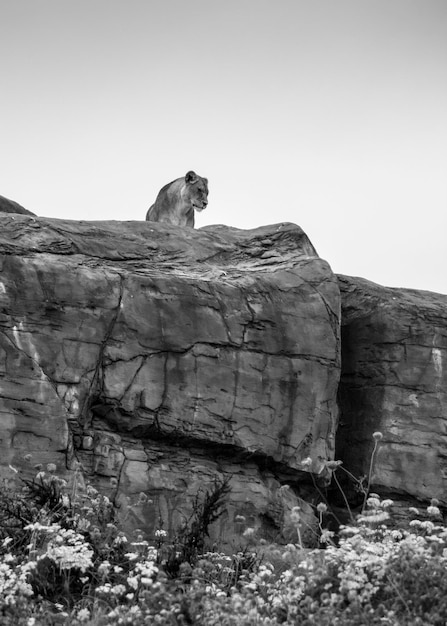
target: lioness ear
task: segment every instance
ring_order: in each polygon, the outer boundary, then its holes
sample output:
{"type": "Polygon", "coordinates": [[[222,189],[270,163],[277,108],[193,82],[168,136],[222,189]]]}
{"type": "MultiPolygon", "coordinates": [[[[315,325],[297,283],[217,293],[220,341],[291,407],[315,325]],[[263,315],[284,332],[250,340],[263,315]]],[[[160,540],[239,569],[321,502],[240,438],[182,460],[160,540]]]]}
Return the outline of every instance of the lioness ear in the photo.
{"type": "Polygon", "coordinates": [[[192,183],[196,182],[198,178],[195,172],[193,171],[188,171],[186,175],[185,176],[185,181],[188,183],[192,183]]]}

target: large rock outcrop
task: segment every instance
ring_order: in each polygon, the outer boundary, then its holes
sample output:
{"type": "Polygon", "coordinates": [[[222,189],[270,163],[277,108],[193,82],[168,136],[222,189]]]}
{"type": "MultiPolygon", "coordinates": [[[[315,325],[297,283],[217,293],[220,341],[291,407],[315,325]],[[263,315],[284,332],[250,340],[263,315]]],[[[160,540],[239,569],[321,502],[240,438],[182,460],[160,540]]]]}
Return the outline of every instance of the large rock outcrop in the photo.
{"type": "Polygon", "coordinates": [[[373,489],[382,493],[391,492],[400,497],[411,497],[426,500],[435,497],[447,506],[447,296],[429,292],[384,287],[360,278],[338,276],[342,298],[342,374],[340,386],[340,423],[337,436],[337,453],[346,467],[357,477],[368,474],[373,442],[372,433],[379,430],[383,435],[374,466],[373,489]]]}
{"type": "Polygon", "coordinates": [[[309,470],[325,480],[325,461],[333,458],[337,413],[336,397],[340,370],[340,301],[338,284],[327,263],[319,258],[305,234],[296,225],[280,224],[246,232],[218,225],[199,230],[185,229],[144,222],[84,222],[2,215],[0,297],[0,457],[4,476],[9,464],[27,473],[23,457],[31,453],[33,463],[54,462],[69,473],[80,463],[85,476],[114,499],[128,525],[139,526],[149,533],[161,523],[169,530],[187,512],[199,487],[210,485],[216,477],[231,477],[232,496],[217,533],[227,537],[235,531],[235,515],[244,515],[248,523],[270,538],[288,538],[288,513],[305,493],[309,470]],[[313,459],[312,467],[300,465],[307,456],[313,459]]]}

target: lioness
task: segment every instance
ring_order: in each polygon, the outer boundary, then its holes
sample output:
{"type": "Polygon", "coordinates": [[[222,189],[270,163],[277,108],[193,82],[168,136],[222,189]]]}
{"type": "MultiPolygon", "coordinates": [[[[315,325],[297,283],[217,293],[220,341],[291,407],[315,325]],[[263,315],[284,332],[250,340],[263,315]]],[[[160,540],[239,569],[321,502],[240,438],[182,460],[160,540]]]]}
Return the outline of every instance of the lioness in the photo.
{"type": "Polygon", "coordinates": [[[179,178],[168,184],[163,187],[158,194],[155,203],[147,210],[146,220],[150,221],[167,223],[180,226],[194,227],[194,211],[201,211],[205,209],[208,203],[208,180],[199,176],[193,171],[188,171],[185,177],[179,178]]]}

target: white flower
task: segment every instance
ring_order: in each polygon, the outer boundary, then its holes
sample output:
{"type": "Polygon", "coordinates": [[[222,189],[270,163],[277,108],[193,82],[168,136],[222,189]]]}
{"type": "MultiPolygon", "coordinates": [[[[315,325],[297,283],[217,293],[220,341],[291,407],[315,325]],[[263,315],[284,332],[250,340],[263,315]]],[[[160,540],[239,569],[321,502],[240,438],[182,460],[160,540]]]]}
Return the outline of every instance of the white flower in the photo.
{"type": "Polygon", "coordinates": [[[378,508],[380,505],[380,500],[378,497],[372,496],[367,499],[367,503],[368,507],[374,508],[378,508]]]}
{"type": "Polygon", "coordinates": [[[111,590],[114,595],[118,596],[123,595],[126,591],[126,590],[125,586],[121,584],[116,584],[118,585],[114,585],[111,590]]]}
{"type": "Polygon", "coordinates": [[[384,499],[381,504],[382,508],[388,508],[394,504],[393,500],[389,499],[384,499]]]}
{"type": "Polygon", "coordinates": [[[79,610],[77,614],[77,619],[81,622],[85,622],[89,620],[90,618],[90,612],[87,608],[83,608],[79,610]]]}
{"type": "Polygon", "coordinates": [[[129,586],[135,590],[138,588],[138,578],[135,576],[130,576],[127,578],[127,582],[129,586]]]}
{"type": "Polygon", "coordinates": [[[321,534],[320,538],[320,542],[322,543],[326,543],[330,542],[333,536],[334,536],[334,532],[326,529],[324,529],[321,534]]]}
{"type": "Polygon", "coordinates": [[[108,561],[104,561],[99,565],[98,569],[98,573],[103,576],[106,576],[108,573],[110,569],[110,564],[108,561]]]}
{"type": "Polygon", "coordinates": [[[428,515],[435,517],[441,515],[440,509],[436,506],[432,505],[427,507],[427,511],[428,515]]]}

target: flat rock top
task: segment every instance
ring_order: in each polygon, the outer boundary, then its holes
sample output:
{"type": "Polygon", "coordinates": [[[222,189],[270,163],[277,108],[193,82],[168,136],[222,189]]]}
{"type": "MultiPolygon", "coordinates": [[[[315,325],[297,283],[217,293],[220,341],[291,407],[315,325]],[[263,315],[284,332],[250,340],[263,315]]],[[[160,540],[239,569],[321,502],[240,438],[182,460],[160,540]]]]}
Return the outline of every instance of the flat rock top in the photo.
{"type": "Polygon", "coordinates": [[[434,315],[447,320],[447,295],[439,294],[434,292],[405,288],[385,287],[363,278],[341,275],[337,275],[339,285],[342,296],[342,324],[348,323],[353,319],[365,317],[381,309],[393,310],[393,309],[429,315],[434,315]]]}
{"type": "Polygon", "coordinates": [[[265,226],[250,230],[242,230],[222,225],[208,226],[198,230],[142,221],[78,221],[16,215],[1,214],[0,254],[26,255],[34,254],[83,255],[85,263],[100,262],[110,265],[124,265],[126,269],[143,270],[170,268],[191,268],[199,264],[201,273],[219,269],[226,272],[245,270],[271,270],[307,258],[318,258],[315,249],[301,228],[291,223],[282,223],[265,226]]]}

